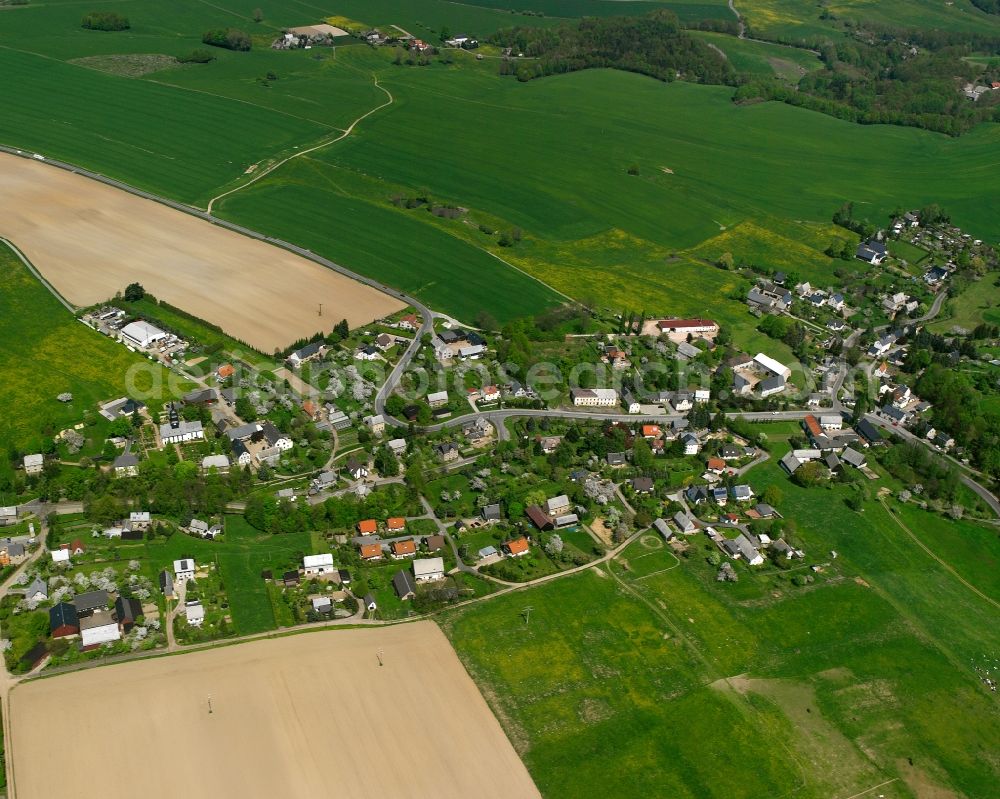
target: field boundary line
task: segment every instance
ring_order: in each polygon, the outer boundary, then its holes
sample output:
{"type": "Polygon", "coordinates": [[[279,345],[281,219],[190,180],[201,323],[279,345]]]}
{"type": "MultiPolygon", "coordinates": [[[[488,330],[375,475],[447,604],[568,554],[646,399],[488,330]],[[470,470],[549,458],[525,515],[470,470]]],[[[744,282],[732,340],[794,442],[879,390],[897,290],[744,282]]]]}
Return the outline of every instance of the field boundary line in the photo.
{"type": "Polygon", "coordinates": [[[212,213],[213,206],[219,200],[245,189],[276,170],[289,161],[331,145],[349,136],[357,125],[365,119],[380,110],[394,103],[394,97],[390,91],[379,83],[378,74],[373,74],[374,85],[388,96],[387,101],[371,109],[356,119],[338,136],[292,154],[254,175],[249,181],[218,195],[210,200],[205,210],[208,214],[212,213]]]}
{"type": "Polygon", "coordinates": [[[883,499],[879,498],[880,503],[887,513],[908,536],[927,554],[943,567],[962,584],[978,596],[1000,610],[1000,603],[985,594],[963,577],[949,564],[938,556],[915,535],[888,507],[883,499]]]}
{"type": "Polygon", "coordinates": [[[861,792],[846,798],[847,799],[856,799],[877,789],[883,787],[899,780],[900,778],[896,777],[869,788],[861,792]]]}
{"type": "Polygon", "coordinates": [[[507,266],[517,271],[523,275],[535,281],[572,303],[576,303],[576,300],[555,288],[540,278],[527,272],[519,267],[502,258],[498,255],[484,248],[480,248],[484,252],[495,258],[507,266]]]}
{"type": "Polygon", "coordinates": [[[0,243],[8,247],[22,262],[33,276],[75,317],[77,310],[75,306],[68,302],[41,274],[19,248],[10,241],[4,237],[0,236],[0,243]]]}

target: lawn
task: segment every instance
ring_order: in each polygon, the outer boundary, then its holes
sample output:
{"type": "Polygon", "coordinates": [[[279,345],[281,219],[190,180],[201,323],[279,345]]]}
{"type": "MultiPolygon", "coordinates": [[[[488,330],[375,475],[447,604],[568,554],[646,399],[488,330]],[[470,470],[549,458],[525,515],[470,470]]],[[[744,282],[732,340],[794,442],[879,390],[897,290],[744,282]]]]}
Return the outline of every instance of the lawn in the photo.
{"type": "MultiPolygon", "coordinates": [[[[98,401],[130,394],[136,396],[152,388],[155,381],[166,390],[166,371],[78,322],[27,269],[7,247],[0,245],[0,371],[4,376],[4,410],[0,417],[0,442],[21,449],[38,450],[43,439],[82,420],[85,411],[96,412],[98,401]],[[55,398],[62,392],[72,392],[73,402],[61,403],[55,398]]],[[[157,409],[167,397],[158,391],[153,397],[139,397],[157,409]]]]}

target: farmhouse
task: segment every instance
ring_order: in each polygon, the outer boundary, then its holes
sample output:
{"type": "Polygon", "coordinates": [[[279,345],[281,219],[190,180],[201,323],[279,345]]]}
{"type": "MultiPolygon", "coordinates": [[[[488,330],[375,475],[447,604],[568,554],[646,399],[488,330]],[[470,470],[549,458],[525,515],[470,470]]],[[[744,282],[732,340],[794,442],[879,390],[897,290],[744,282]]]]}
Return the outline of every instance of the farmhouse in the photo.
{"type": "Polygon", "coordinates": [[[673,518],[674,523],[683,534],[691,533],[696,531],[696,526],[693,520],[684,511],[678,511],[673,518]]]}
{"type": "Polygon", "coordinates": [[[115,618],[122,634],[128,634],[136,624],[137,620],[143,616],[141,603],[138,599],[119,596],[116,600],[115,605],[115,618]]]}
{"type": "Polygon", "coordinates": [[[120,331],[120,338],[122,342],[140,349],[147,349],[157,342],[168,338],[167,333],[144,321],[139,320],[124,326],[120,331]]]}
{"type": "Polygon", "coordinates": [[[580,389],[576,388],[570,390],[570,396],[575,406],[599,407],[612,407],[618,405],[618,392],[614,389],[603,388],[587,389],[580,389]]]}

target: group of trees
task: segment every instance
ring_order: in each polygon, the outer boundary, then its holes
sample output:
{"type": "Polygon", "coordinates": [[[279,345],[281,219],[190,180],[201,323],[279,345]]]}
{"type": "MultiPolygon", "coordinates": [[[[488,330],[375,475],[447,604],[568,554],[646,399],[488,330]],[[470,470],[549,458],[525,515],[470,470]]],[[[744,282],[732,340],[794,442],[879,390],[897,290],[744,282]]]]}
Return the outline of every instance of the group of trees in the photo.
{"type": "Polygon", "coordinates": [[[501,74],[515,74],[520,81],[590,68],[613,68],[640,73],[665,81],[671,81],[680,76],[711,84],[734,83],[736,73],[728,61],[702,41],[683,30],[675,14],[666,10],[658,10],[642,17],[585,18],[576,22],[543,28],[521,26],[500,31],[489,39],[493,44],[529,56],[534,60],[515,63],[505,59],[501,64],[501,74]]]}
{"type": "Polygon", "coordinates": [[[249,51],[252,46],[252,40],[246,32],[233,28],[219,28],[206,31],[202,37],[202,42],[208,45],[236,51],[249,51]]]}
{"type": "Polygon", "coordinates": [[[964,58],[976,51],[996,51],[1000,42],[988,36],[959,36],[939,31],[917,31],[869,26],[853,30],[853,35],[836,41],[793,42],[797,45],[816,47],[826,68],[806,74],[795,87],[776,79],[745,79],[737,92],[736,100],[774,99],[863,124],[895,124],[921,127],[953,135],[965,132],[980,121],[996,119],[1000,100],[988,96],[975,103],[970,102],[958,91],[964,83],[976,80],[978,72],[964,58]]]}
{"type": "Polygon", "coordinates": [[[1000,414],[982,402],[982,393],[973,383],[968,376],[941,363],[931,363],[915,384],[915,393],[932,404],[931,417],[933,425],[949,432],[955,439],[957,445],[964,448],[974,466],[993,476],[1000,476],[1000,414]]]}
{"type": "Polygon", "coordinates": [[[115,12],[106,11],[104,12],[90,12],[83,17],[81,24],[83,28],[92,30],[111,31],[118,31],[130,29],[130,24],[129,19],[115,12]]]}

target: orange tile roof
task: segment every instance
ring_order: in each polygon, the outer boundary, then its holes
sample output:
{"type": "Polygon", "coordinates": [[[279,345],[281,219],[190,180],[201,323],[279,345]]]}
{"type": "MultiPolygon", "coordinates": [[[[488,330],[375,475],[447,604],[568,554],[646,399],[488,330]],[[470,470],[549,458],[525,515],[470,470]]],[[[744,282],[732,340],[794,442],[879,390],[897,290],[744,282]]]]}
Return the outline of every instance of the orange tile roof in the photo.
{"type": "Polygon", "coordinates": [[[715,470],[722,471],[725,467],[725,461],[720,458],[709,458],[707,464],[707,468],[711,470],[715,470]]]}
{"type": "Polygon", "coordinates": [[[386,525],[388,530],[399,530],[405,528],[406,522],[404,517],[392,517],[387,520],[386,525]]]}
{"type": "Polygon", "coordinates": [[[377,522],[373,519],[367,519],[359,522],[357,525],[359,532],[363,534],[371,534],[377,532],[377,522]]]}
{"type": "Polygon", "coordinates": [[[505,545],[510,554],[515,555],[528,551],[529,547],[527,540],[523,537],[507,542],[505,545]]]}
{"type": "Polygon", "coordinates": [[[655,437],[659,436],[661,432],[661,428],[657,425],[642,425],[642,435],[645,437],[655,437]]]}
{"type": "Polygon", "coordinates": [[[415,554],[416,550],[415,542],[411,539],[408,539],[400,541],[394,541],[391,545],[393,554],[398,555],[404,555],[415,554]]]}
{"type": "Polygon", "coordinates": [[[367,559],[378,558],[382,556],[382,551],[381,544],[376,542],[371,544],[364,544],[360,545],[360,554],[363,559],[367,559]]]}
{"type": "Polygon", "coordinates": [[[816,417],[810,414],[805,417],[804,420],[806,427],[809,433],[815,436],[821,435],[822,431],[816,417]]]}
{"type": "Polygon", "coordinates": [[[235,371],[234,367],[230,364],[225,364],[220,366],[218,370],[218,374],[220,378],[225,378],[233,375],[235,371]]]}

